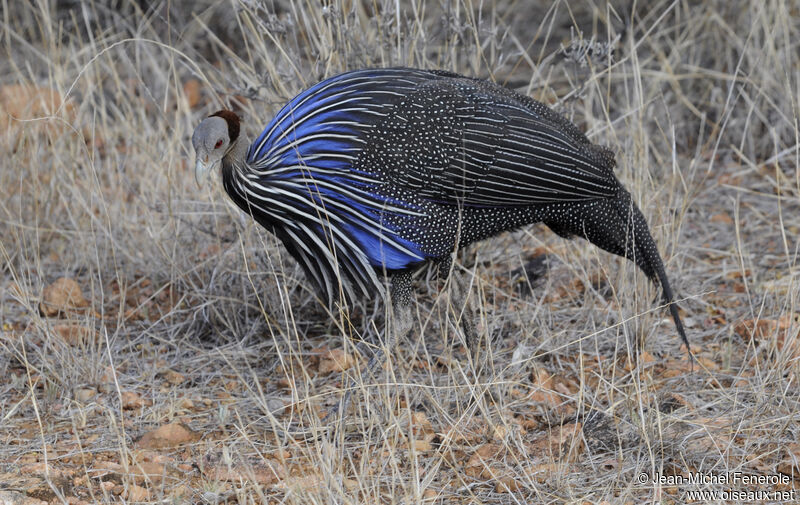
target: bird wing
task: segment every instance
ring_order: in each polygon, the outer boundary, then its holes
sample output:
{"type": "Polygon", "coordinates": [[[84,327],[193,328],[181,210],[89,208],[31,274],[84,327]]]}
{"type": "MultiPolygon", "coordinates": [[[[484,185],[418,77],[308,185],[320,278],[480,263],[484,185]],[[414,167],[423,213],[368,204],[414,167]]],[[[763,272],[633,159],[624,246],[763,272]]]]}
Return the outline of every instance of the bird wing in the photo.
{"type": "Polygon", "coordinates": [[[595,199],[614,195],[619,187],[613,172],[614,156],[608,149],[593,144],[569,121],[540,103],[502,87],[488,82],[437,72],[434,79],[424,82],[395,105],[385,119],[375,127],[371,141],[367,142],[366,157],[381,161],[387,183],[416,191],[420,196],[438,203],[496,207],[595,199]]]}
{"type": "Polygon", "coordinates": [[[609,194],[616,181],[612,173],[613,157],[590,143],[571,123],[534,101],[493,84],[444,73],[407,69],[372,69],[346,73],[323,81],[298,95],[282,108],[248,149],[245,172],[227,176],[226,190],[239,205],[263,224],[274,229],[329,300],[338,298],[340,278],[347,298],[356,292],[368,295],[378,283],[375,271],[403,270],[424,261],[431,254],[406,230],[419,228],[418,217],[427,215],[426,202],[483,207],[523,206],[537,203],[595,198],[609,194]]]}
{"type": "Polygon", "coordinates": [[[351,165],[351,154],[359,152],[365,142],[366,133],[379,122],[385,120],[397,101],[415,90],[432,75],[428,72],[410,69],[367,69],[349,72],[326,79],[297,95],[278,112],[250,147],[247,160],[251,168],[274,176],[276,167],[292,167],[303,164],[317,165],[333,170],[340,170],[345,177],[351,165]]]}

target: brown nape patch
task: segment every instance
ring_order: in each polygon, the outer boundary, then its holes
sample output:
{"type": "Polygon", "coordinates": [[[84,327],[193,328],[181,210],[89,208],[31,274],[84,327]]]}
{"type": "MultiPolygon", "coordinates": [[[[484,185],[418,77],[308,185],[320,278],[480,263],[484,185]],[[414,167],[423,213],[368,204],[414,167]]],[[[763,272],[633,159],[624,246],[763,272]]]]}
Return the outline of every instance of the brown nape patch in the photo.
{"type": "Polygon", "coordinates": [[[238,137],[240,130],[240,120],[237,114],[229,110],[222,109],[212,114],[208,117],[220,117],[226,121],[228,127],[229,141],[232,144],[238,137]]]}

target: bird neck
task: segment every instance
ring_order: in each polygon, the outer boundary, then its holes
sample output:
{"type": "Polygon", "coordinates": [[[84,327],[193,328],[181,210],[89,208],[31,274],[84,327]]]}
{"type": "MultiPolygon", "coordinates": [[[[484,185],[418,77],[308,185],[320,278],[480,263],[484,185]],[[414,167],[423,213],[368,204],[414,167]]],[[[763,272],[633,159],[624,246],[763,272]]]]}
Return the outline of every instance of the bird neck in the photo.
{"type": "Polygon", "coordinates": [[[240,169],[246,165],[247,152],[250,144],[248,137],[243,132],[234,140],[233,144],[223,157],[222,161],[224,166],[232,167],[237,167],[240,169]]]}

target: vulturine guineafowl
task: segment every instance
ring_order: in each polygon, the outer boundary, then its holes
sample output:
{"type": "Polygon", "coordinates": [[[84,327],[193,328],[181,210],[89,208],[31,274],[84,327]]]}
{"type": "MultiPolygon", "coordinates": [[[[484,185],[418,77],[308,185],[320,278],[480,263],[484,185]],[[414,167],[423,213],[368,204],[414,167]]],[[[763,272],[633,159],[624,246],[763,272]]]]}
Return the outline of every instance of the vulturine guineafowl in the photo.
{"type": "MultiPolygon", "coordinates": [[[[615,161],[611,150],[590,143],[574,124],[539,102],[488,81],[464,77],[453,73],[403,68],[355,70],[319,82],[287,103],[252,144],[243,132],[237,114],[222,109],[199,124],[192,139],[197,156],[196,176],[199,183],[220,162],[225,191],[244,212],[279,237],[327,302],[384,294],[382,276],[389,275],[396,331],[386,336],[388,348],[411,328],[411,273],[432,259],[447,276],[453,252],[466,245],[531,223],[543,222],[561,236],[582,236],[601,248],[634,261],[652,281],[659,282],[681,339],[689,345],[663,264],[644,217],[613,173],[615,161]]],[[[475,352],[476,338],[473,322],[466,316],[461,323],[469,349],[475,352]]],[[[466,292],[463,283],[453,282],[453,294],[463,302],[466,292]]]]}

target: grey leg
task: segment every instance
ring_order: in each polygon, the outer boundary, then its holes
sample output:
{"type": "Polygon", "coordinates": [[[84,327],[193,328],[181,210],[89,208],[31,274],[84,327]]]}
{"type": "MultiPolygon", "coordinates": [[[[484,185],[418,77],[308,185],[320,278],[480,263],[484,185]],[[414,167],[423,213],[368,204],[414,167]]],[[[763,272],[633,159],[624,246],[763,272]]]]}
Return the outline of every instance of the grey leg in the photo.
{"type": "MultiPolygon", "coordinates": [[[[392,320],[387,322],[384,334],[384,342],[376,348],[366,367],[366,376],[371,378],[376,369],[383,363],[387,352],[392,352],[398,342],[407,335],[413,326],[413,313],[411,305],[411,273],[401,272],[393,276],[390,293],[393,315],[392,320]]],[[[331,415],[341,413],[343,417],[348,408],[352,393],[355,388],[355,379],[352,379],[341,402],[328,411],[326,419],[332,419],[331,415]]]]}
{"type": "Polygon", "coordinates": [[[413,327],[413,314],[411,304],[411,274],[406,272],[393,275],[390,294],[393,311],[393,320],[388,324],[383,345],[378,347],[367,365],[367,374],[371,377],[376,367],[384,361],[385,356],[384,349],[389,352],[393,350],[398,341],[405,337],[413,327]]]}
{"type": "Polygon", "coordinates": [[[477,359],[478,344],[479,342],[475,322],[475,312],[469,294],[469,287],[463,276],[453,271],[453,275],[449,275],[452,265],[452,257],[448,256],[439,260],[438,265],[439,271],[439,275],[444,278],[449,278],[450,282],[450,288],[451,304],[456,312],[457,318],[457,322],[463,331],[466,345],[473,360],[477,359]]]}

